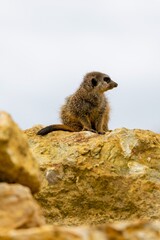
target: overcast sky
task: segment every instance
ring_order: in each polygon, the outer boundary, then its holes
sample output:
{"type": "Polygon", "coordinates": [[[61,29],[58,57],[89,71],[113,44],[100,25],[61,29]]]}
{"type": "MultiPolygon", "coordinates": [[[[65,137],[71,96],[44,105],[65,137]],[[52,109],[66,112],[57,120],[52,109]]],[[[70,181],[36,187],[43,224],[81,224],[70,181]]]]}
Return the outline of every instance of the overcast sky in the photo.
{"type": "Polygon", "coordinates": [[[60,107],[64,102],[65,97],[73,93],[79,86],[83,77],[87,72],[94,71],[100,71],[108,74],[119,84],[118,88],[106,93],[108,97],[112,109],[110,123],[109,125],[111,129],[123,127],[148,129],[160,132],[160,113],[159,109],[160,99],[160,0],[65,0],[0,0],[0,7],[0,109],[9,112],[22,129],[31,128],[33,125],[40,124],[46,125],[60,122],[59,115],[59,111],[60,107]]]}

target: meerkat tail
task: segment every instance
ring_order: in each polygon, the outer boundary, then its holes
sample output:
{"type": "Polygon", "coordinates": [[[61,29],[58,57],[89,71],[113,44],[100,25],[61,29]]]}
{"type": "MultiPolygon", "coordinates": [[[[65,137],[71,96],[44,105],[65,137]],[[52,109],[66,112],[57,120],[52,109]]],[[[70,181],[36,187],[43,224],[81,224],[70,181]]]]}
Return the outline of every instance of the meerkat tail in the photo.
{"type": "Polygon", "coordinates": [[[37,135],[42,135],[42,136],[47,134],[53,131],[61,130],[65,131],[74,132],[74,130],[68,126],[67,125],[59,124],[53,124],[55,125],[50,125],[46,127],[43,128],[37,132],[37,135]]]}

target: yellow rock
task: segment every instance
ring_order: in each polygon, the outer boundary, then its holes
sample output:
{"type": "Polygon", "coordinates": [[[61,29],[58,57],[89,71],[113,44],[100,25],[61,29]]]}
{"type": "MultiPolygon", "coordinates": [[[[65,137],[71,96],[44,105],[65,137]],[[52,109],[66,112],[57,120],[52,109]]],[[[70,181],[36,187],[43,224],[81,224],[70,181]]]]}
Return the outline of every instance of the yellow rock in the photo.
{"type": "Polygon", "coordinates": [[[74,225],[85,224],[98,224],[120,220],[149,219],[160,219],[160,135],[150,131],[142,130],[117,129],[104,135],[100,135],[89,132],[78,132],[72,133],[60,131],[54,132],[42,137],[35,134],[42,126],[38,126],[25,131],[29,143],[33,153],[38,162],[43,173],[43,178],[41,190],[35,197],[41,204],[48,222],[58,224],[74,225]]]}
{"type": "Polygon", "coordinates": [[[38,191],[40,184],[40,173],[38,164],[30,151],[28,143],[25,134],[19,129],[17,125],[12,119],[9,114],[4,112],[0,112],[0,181],[12,183],[16,182],[30,187],[31,191],[34,192],[38,191]]]}
{"type": "Polygon", "coordinates": [[[0,239],[3,240],[107,240],[146,240],[160,240],[160,222],[153,222],[151,223],[147,222],[143,222],[137,221],[139,222],[121,222],[114,224],[107,224],[102,226],[96,227],[84,227],[86,226],[78,227],[57,227],[49,225],[44,226],[40,227],[27,229],[13,230],[6,232],[0,232],[0,239]]]}
{"type": "Polygon", "coordinates": [[[14,184],[0,183],[0,232],[5,232],[11,229],[22,228],[28,228],[41,226],[45,224],[44,217],[43,217],[39,206],[33,198],[30,192],[29,188],[23,186],[18,184],[14,184]]]}

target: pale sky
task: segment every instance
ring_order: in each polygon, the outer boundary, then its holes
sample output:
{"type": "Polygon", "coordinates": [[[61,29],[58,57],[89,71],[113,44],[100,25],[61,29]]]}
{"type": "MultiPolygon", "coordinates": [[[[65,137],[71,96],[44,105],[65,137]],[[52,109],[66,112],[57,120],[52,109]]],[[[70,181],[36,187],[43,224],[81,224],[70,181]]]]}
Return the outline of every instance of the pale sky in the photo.
{"type": "Polygon", "coordinates": [[[64,102],[65,97],[73,93],[79,86],[83,77],[87,72],[94,71],[100,71],[108,74],[115,81],[119,84],[118,88],[112,90],[106,93],[112,109],[109,127],[112,129],[123,127],[132,129],[137,128],[148,129],[160,132],[160,113],[159,109],[160,95],[160,0],[69,0],[1,0],[0,5],[0,105],[0,110],[8,111],[22,129],[31,128],[33,125],[40,124],[46,125],[60,122],[59,117],[59,111],[60,107],[64,102]]]}

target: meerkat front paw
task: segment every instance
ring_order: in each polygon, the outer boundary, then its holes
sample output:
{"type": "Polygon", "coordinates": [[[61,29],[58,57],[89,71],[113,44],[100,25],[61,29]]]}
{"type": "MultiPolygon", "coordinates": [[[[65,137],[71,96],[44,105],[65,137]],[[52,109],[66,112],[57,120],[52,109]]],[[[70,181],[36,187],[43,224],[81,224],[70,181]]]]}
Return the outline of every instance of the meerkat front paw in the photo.
{"type": "Polygon", "coordinates": [[[98,134],[104,135],[106,132],[104,131],[98,131],[98,134]]]}
{"type": "Polygon", "coordinates": [[[82,131],[91,131],[89,132],[97,133],[97,131],[93,129],[87,128],[84,127],[82,131]]]}

